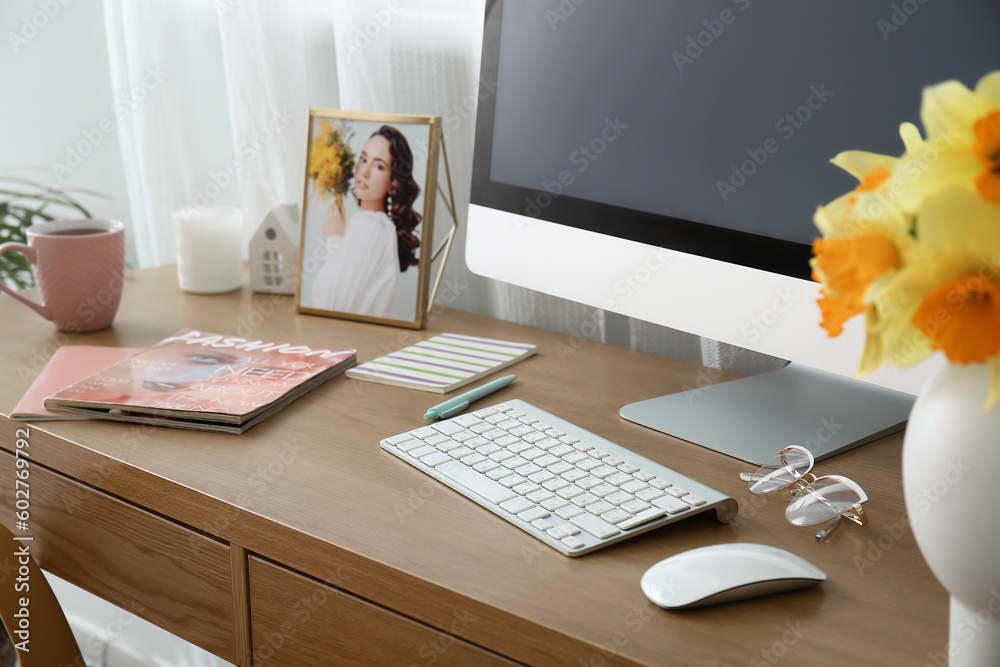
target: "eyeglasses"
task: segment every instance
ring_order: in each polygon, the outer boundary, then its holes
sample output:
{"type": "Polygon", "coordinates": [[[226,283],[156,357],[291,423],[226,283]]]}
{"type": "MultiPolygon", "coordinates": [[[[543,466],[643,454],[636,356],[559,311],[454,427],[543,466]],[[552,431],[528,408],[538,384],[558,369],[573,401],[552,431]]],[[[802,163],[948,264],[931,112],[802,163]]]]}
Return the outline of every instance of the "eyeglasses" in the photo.
{"type": "Polygon", "coordinates": [[[864,491],[852,480],[838,475],[829,475],[818,478],[810,472],[814,464],[814,456],[806,449],[797,445],[791,445],[781,450],[755,473],[740,473],[740,479],[749,483],[749,490],[756,494],[767,494],[783,490],[792,497],[786,511],[786,518],[795,526],[809,526],[828,521],[830,522],[815,534],[816,540],[825,541],[845,517],[863,527],[869,522],[862,506],[868,499],[864,491]]]}

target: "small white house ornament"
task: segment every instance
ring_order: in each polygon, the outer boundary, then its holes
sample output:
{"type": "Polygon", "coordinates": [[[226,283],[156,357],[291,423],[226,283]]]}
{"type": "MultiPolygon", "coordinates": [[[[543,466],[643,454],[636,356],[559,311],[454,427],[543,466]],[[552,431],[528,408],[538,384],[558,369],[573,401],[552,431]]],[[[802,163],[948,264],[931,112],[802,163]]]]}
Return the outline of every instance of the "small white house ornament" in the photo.
{"type": "Polygon", "coordinates": [[[265,214],[250,240],[248,256],[252,291],[257,292],[291,295],[295,292],[300,211],[298,203],[283,203],[272,208],[265,214]]]}

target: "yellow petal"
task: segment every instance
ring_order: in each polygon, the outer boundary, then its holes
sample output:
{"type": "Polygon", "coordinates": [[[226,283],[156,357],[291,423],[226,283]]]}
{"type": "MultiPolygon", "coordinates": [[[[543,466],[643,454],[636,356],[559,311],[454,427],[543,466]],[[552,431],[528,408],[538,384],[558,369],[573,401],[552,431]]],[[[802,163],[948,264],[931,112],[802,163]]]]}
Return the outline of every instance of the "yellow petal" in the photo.
{"type": "Polygon", "coordinates": [[[975,120],[987,110],[984,101],[960,82],[951,80],[924,89],[920,115],[924,127],[929,139],[938,135],[955,135],[965,137],[975,120]]]}
{"type": "Polygon", "coordinates": [[[975,271],[982,263],[985,252],[1000,250],[1000,204],[984,201],[975,194],[965,189],[951,188],[928,198],[919,211],[917,225],[918,246],[928,254],[932,254],[945,262],[954,262],[959,265],[955,270],[959,272],[975,271]]]}
{"type": "Polygon", "coordinates": [[[994,108],[1000,107],[1000,70],[987,74],[978,81],[974,92],[979,96],[983,98],[988,105],[994,108]]]}
{"type": "Polygon", "coordinates": [[[862,151],[845,151],[832,158],[830,162],[848,172],[859,181],[863,181],[873,169],[880,168],[891,174],[900,160],[895,157],[862,151]]]}

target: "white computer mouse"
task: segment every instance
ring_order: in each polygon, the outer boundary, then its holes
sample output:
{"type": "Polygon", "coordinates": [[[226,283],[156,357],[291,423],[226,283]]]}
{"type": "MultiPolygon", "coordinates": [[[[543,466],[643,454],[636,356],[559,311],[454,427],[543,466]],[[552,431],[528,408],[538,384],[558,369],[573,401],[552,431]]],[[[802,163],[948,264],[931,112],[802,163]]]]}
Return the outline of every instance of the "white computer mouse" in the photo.
{"type": "Polygon", "coordinates": [[[671,609],[699,607],[802,588],[826,580],[827,574],[799,556],[775,547],[751,543],[731,543],[698,548],[684,552],[658,562],[646,571],[641,580],[641,587],[645,595],[654,603],[661,607],[671,609]]]}

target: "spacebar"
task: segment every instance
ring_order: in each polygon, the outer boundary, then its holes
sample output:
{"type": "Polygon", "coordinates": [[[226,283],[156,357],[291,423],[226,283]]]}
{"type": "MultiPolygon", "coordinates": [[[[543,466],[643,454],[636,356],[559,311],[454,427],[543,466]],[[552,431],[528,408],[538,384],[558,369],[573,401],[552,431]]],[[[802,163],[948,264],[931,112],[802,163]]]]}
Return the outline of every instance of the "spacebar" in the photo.
{"type": "Polygon", "coordinates": [[[462,463],[457,461],[451,461],[438,466],[433,469],[474,493],[495,504],[499,504],[516,496],[515,492],[492,480],[462,463]]]}

